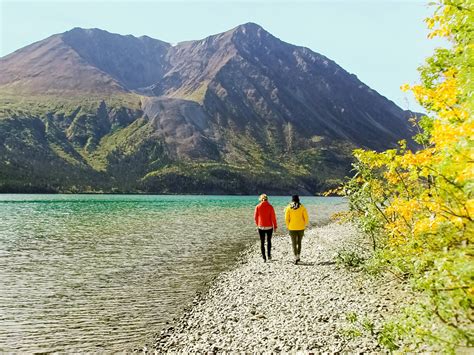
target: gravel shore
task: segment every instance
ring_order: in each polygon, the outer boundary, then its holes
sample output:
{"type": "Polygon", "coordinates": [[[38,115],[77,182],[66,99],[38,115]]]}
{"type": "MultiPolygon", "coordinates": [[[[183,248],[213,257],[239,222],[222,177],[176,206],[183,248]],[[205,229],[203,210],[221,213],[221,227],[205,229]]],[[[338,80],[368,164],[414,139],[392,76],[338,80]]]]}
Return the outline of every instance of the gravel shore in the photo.
{"type": "Polygon", "coordinates": [[[341,249],[354,251],[367,256],[371,244],[361,236],[351,224],[332,224],[308,230],[303,240],[301,262],[295,266],[293,262],[290,237],[286,236],[275,236],[272,240],[272,261],[264,263],[260,255],[259,242],[247,250],[235,268],[218,276],[205,294],[196,298],[192,306],[174,326],[164,330],[157,338],[153,349],[146,349],[152,352],[294,352],[298,351],[317,352],[375,352],[385,351],[377,344],[377,334],[384,319],[397,311],[406,295],[404,287],[395,280],[387,277],[372,277],[362,271],[347,269],[335,263],[335,256],[341,249]]]}

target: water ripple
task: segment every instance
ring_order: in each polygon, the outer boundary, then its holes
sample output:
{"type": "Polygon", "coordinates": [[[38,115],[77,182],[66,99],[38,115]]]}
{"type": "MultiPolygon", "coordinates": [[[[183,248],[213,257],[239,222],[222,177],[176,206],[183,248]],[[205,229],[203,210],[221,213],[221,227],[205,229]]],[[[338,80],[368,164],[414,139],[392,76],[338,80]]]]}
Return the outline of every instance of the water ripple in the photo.
{"type": "MultiPolygon", "coordinates": [[[[246,245],[257,237],[252,222],[255,197],[203,196],[32,195],[0,195],[0,351],[56,352],[67,351],[120,351],[143,345],[172,318],[179,315],[184,305],[218,273],[228,267],[246,245]]],[[[341,206],[341,199],[307,198],[305,202],[308,206],[313,219],[326,217],[319,206],[341,206]]],[[[275,205],[280,222],[287,198],[274,198],[275,205]]]]}

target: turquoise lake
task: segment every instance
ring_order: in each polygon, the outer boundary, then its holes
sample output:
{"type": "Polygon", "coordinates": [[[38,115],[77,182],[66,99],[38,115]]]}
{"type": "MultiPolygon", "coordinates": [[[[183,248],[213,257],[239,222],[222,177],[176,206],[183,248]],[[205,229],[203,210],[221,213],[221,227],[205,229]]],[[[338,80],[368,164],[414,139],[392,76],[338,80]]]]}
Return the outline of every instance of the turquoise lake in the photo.
{"type": "MultiPolygon", "coordinates": [[[[254,207],[258,201],[256,196],[76,195],[40,195],[0,194],[0,352],[109,351],[126,351],[152,343],[153,336],[175,317],[179,317],[197,293],[206,289],[206,285],[219,273],[231,267],[245,247],[258,240],[253,220],[254,207]]],[[[330,215],[345,208],[345,203],[341,198],[301,197],[302,203],[306,205],[313,225],[326,223],[330,215]]],[[[283,210],[290,197],[269,197],[275,208],[279,224],[284,227],[283,210]]],[[[283,228],[277,234],[286,233],[283,228]]]]}

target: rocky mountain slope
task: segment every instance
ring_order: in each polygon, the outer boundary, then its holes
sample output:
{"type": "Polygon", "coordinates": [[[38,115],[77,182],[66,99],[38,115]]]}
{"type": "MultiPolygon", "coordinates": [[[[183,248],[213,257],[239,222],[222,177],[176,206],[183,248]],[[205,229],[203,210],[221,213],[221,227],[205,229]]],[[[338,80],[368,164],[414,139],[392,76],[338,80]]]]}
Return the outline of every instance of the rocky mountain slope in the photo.
{"type": "Polygon", "coordinates": [[[226,32],[195,41],[184,42],[174,46],[148,37],[123,36],[96,29],[74,29],[23,48],[0,59],[0,191],[48,190],[57,191],[100,191],[182,193],[257,193],[263,190],[274,193],[316,193],[335,184],[350,172],[351,150],[357,146],[379,150],[394,146],[397,141],[412,136],[407,118],[411,115],[367,86],[329,59],[308,49],[283,42],[255,24],[247,23],[226,32]]]}

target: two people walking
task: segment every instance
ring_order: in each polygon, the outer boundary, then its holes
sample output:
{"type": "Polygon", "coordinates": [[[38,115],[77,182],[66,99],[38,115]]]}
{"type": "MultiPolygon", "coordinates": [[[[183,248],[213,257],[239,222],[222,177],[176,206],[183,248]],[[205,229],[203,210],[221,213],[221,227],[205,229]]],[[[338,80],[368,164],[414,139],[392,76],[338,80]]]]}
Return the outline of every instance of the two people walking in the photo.
{"type": "MultiPolygon", "coordinates": [[[[304,231],[309,222],[307,210],[301,203],[298,195],[292,195],[292,202],[285,208],[285,222],[291,238],[293,251],[296,265],[300,260],[302,239],[304,235],[304,231]]],[[[271,240],[273,232],[277,230],[277,222],[275,212],[273,207],[268,201],[268,196],[265,194],[261,194],[259,198],[260,202],[255,209],[254,217],[259,233],[261,244],[261,250],[264,261],[271,260],[271,240]],[[267,240],[267,255],[265,252],[265,235],[267,240]]]]}

